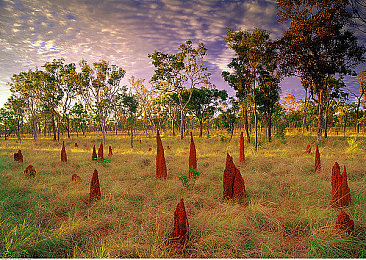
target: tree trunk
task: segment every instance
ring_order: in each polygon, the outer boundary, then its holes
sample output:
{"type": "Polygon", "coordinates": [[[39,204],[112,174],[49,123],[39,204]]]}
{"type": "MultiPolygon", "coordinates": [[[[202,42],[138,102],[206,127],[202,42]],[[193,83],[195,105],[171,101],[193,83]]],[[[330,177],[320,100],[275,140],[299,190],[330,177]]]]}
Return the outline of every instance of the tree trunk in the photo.
{"type": "Polygon", "coordinates": [[[172,118],[171,123],[172,132],[172,136],[175,136],[175,132],[174,123],[174,119],[176,118],[172,118]]]}
{"type": "Polygon", "coordinates": [[[203,124],[202,120],[199,121],[200,125],[200,132],[199,137],[202,137],[203,131],[203,124]]]}
{"type": "Polygon", "coordinates": [[[307,101],[307,88],[306,90],[305,97],[304,112],[302,126],[302,134],[306,133],[305,132],[306,119],[307,107],[308,102],[307,101]]]}
{"type": "Polygon", "coordinates": [[[131,121],[130,119],[131,123],[130,129],[131,133],[131,148],[133,148],[133,125],[134,121],[133,123],[134,119],[133,121],[133,116],[131,116],[131,121]]]}
{"type": "Polygon", "coordinates": [[[51,109],[51,121],[53,133],[54,138],[53,136],[54,141],[58,140],[57,139],[56,132],[56,127],[55,122],[53,109],[51,109]]]}
{"type": "Polygon", "coordinates": [[[267,129],[268,133],[268,139],[270,143],[271,141],[271,134],[272,130],[271,132],[272,125],[271,116],[272,118],[272,114],[270,111],[268,114],[268,125],[267,129]]]}
{"type": "Polygon", "coordinates": [[[318,116],[317,133],[317,141],[321,143],[322,141],[322,136],[323,118],[323,113],[322,100],[322,96],[323,94],[321,89],[318,95],[318,116]]]}
{"type": "Polygon", "coordinates": [[[104,116],[101,116],[101,127],[103,139],[103,145],[105,145],[105,120],[104,116]]]}
{"type": "Polygon", "coordinates": [[[358,99],[358,101],[356,111],[356,133],[359,134],[359,130],[360,126],[359,121],[359,113],[360,101],[362,100],[358,99]]]}
{"type": "Polygon", "coordinates": [[[181,140],[183,139],[184,131],[184,122],[183,115],[184,113],[182,108],[181,113],[181,119],[180,130],[181,134],[180,138],[181,140]]]}
{"type": "Polygon", "coordinates": [[[250,143],[249,125],[248,124],[248,111],[245,107],[245,109],[243,109],[244,125],[245,130],[247,138],[247,142],[250,143]]]}

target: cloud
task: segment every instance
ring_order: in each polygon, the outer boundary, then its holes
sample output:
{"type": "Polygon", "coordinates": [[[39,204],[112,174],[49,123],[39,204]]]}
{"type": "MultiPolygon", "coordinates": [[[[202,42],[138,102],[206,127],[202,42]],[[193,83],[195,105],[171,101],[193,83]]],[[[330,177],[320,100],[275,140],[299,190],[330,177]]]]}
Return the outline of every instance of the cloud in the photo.
{"type": "MultiPolygon", "coordinates": [[[[68,62],[77,63],[83,58],[90,62],[104,59],[122,67],[128,72],[123,83],[128,84],[128,78],[133,75],[137,78],[145,78],[147,83],[153,72],[153,67],[147,55],[155,50],[172,53],[178,51],[179,45],[190,39],[196,44],[202,40],[208,49],[207,64],[212,75],[212,80],[219,87],[228,88],[227,84],[221,79],[221,71],[225,70],[234,53],[226,47],[224,41],[226,33],[226,28],[236,29],[240,28],[246,29],[261,28],[272,32],[272,38],[278,38],[286,28],[277,23],[275,0],[246,1],[220,0],[185,1],[175,0],[143,0],[139,1],[131,0],[75,0],[61,1],[39,0],[23,0],[19,1],[5,0],[0,3],[0,32],[1,36],[0,41],[0,90],[6,89],[4,82],[9,82],[12,74],[42,66],[46,62],[63,57],[68,62]]],[[[0,99],[0,107],[5,101],[8,96],[1,92],[0,99]]]]}

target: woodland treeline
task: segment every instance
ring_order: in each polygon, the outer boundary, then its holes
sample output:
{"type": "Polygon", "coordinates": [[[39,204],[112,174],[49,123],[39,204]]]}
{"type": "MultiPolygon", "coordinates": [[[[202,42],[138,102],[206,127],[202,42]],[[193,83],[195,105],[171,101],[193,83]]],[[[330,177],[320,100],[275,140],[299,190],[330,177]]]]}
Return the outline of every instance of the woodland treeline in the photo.
{"type": "Polygon", "coordinates": [[[228,97],[226,90],[218,90],[210,81],[210,74],[205,63],[207,49],[202,41],[196,46],[189,40],[180,45],[176,53],[165,53],[158,51],[147,55],[155,68],[152,78],[148,80],[131,77],[126,85],[120,85],[125,75],[123,67],[111,64],[104,60],[90,64],[82,59],[78,64],[72,63],[67,64],[63,58],[45,63],[42,67],[12,75],[9,84],[12,94],[0,112],[0,133],[6,140],[11,134],[21,139],[24,134],[31,134],[35,140],[41,135],[50,136],[57,141],[62,134],[70,137],[71,132],[83,134],[92,131],[101,131],[104,143],[106,131],[117,134],[122,131],[131,135],[131,146],[133,146],[133,135],[136,130],[141,130],[146,134],[157,129],[168,130],[173,135],[180,133],[181,138],[193,128],[198,128],[200,136],[209,135],[211,129],[227,129],[231,136],[235,128],[243,128],[248,142],[253,142],[256,149],[259,139],[271,141],[272,136],[283,137],[286,130],[296,128],[303,132],[316,130],[318,142],[327,137],[330,127],[345,132],[348,127],[358,132],[365,131],[366,122],[365,103],[366,72],[362,71],[357,75],[355,71],[356,66],[365,62],[365,47],[360,45],[351,28],[355,11],[348,0],[306,1],[277,0],[279,22],[290,25],[279,40],[271,40],[270,32],[257,28],[253,30],[227,30],[225,44],[235,52],[227,71],[222,72],[222,77],[236,92],[236,97],[228,97]],[[287,76],[296,76],[300,78],[305,94],[305,100],[296,100],[291,94],[280,101],[280,81],[287,76]],[[351,90],[343,81],[345,75],[357,77],[359,85],[357,90],[351,90]]]}

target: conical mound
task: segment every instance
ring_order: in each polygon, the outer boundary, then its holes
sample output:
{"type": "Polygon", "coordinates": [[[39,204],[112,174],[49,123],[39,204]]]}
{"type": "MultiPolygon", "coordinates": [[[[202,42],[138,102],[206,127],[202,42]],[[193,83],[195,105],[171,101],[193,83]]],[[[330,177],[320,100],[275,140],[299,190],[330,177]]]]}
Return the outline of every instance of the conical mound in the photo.
{"type": "Polygon", "coordinates": [[[98,171],[95,169],[92,177],[90,189],[90,200],[99,200],[101,197],[101,193],[99,183],[98,175],[98,171]]]}
{"type": "Polygon", "coordinates": [[[103,160],[104,159],[103,152],[103,144],[102,142],[98,150],[98,156],[99,160],[103,160]]]}
{"type": "Polygon", "coordinates": [[[245,198],[246,198],[245,184],[239,170],[234,165],[232,157],[227,153],[226,162],[226,166],[224,172],[223,182],[224,194],[224,198],[227,199],[236,199],[241,200],[245,198]]]}
{"type": "Polygon", "coordinates": [[[338,204],[341,197],[341,193],[342,177],[340,173],[340,167],[338,163],[336,161],[332,168],[331,184],[332,186],[332,203],[337,204],[338,204]]]}
{"type": "Polygon", "coordinates": [[[319,152],[318,145],[316,146],[315,159],[315,172],[320,172],[321,168],[320,154],[319,152]]]}
{"type": "Polygon", "coordinates": [[[109,151],[108,155],[109,157],[113,155],[112,149],[110,145],[109,147],[109,151]]]}
{"type": "Polygon", "coordinates": [[[173,231],[171,234],[171,241],[179,244],[183,245],[186,240],[187,236],[187,226],[188,222],[184,204],[183,199],[183,197],[178,204],[174,213],[174,224],[173,231]]]}
{"type": "Polygon", "coordinates": [[[344,171],[342,175],[342,181],[340,189],[341,191],[340,206],[345,207],[343,206],[348,206],[351,202],[350,192],[350,188],[348,187],[347,176],[346,168],[344,165],[344,171]]]}
{"type": "Polygon", "coordinates": [[[190,151],[189,160],[189,179],[191,179],[192,173],[191,169],[197,170],[197,166],[196,151],[195,144],[193,138],[192,132],[190,133],[191,135],[190,151]]]}
{"type": "Polygon", "coordinates": [[[65,148],[64,141],[63,144],[61,152],[61,161],[63,162],[67,162],[67,157],[65,148]]]}
{"type": "Polygon", "coordinates": [[[337,217],[335,228],[340,231],[345,232],[349,234],[353,232],[354,228],[354,222],[350,219],[349,215],[342,211],[341,211],[339,215],[337,217]]]}
{"type": "Polygon", "coordinates": [[[95,145],[93,146],[92,159],[93,161],[96,160],[97,157],[95,145]]]}
{"type": "Polygon", "coordinates": [[[21,150],[20,151],[19,149],[17,153],[14,153],[14,161],[18,161],[23,162],[23,156],[21,150]]]}
{"type": "Polygon", "coordinates": [[[156,164],[156,177],[159,179],[166,179],[167,177],[167,171],[165,159],[164,155],[164,151],[161,139],[159,134],[159,130],[157,130],[156,141],[157,139],[157,145],[156,164]]]}

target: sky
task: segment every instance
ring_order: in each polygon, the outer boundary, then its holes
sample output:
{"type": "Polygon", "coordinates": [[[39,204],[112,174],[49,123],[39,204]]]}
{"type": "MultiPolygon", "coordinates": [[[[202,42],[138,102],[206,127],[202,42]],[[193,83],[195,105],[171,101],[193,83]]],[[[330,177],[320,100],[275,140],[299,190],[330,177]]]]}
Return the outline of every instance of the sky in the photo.
{"type": "MultiPolygon", "coordinates": [[[[178,52],[178,47],[187,40],[191,40],[195,46],[202,41],[207,49],[206,63],[211,74],[211,82],[219,89],[226,89],[231,97],[236,93],[221,77],[221,73],[234,56],[234,52],[225,46],[226,28],[249,30],[258,28],[270,31],[272,40],[279,39],[287,27],[278,23],[276,0],[260,0],[256,1],[244,0],[92,0],[59,0],[55,1],[39,0],[0,0],[0,108],[10,95],[8,83],[12,75],[38,67],[40,70],[42,65],[55,59],[64,58],[66,63],[78,63],[82,58],[91,63],[103,59],[126,70],[122,84],[128,85],[128,79],[132,76],[139,79],[143,78],[148,86],[154,68],[147,54],[157,51],[172,53],[178,52]]],[[[281,97],[292,93],[298,98],[304,98],[304,91],[298,79],[293,77],[281,81],[281,97]]],[[[361,44],[366,45],[366,24],[360,24],[362,30],[353,29],[361,44]]],[[[356,77],[346,77],[345,84],[354,91],[358,85],[356,77]]],[[[361,64],[355,71],[366,70],[366,64],[361,64]]]]}

